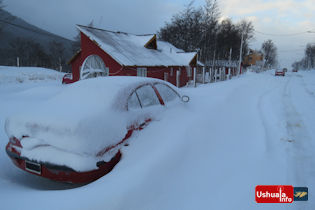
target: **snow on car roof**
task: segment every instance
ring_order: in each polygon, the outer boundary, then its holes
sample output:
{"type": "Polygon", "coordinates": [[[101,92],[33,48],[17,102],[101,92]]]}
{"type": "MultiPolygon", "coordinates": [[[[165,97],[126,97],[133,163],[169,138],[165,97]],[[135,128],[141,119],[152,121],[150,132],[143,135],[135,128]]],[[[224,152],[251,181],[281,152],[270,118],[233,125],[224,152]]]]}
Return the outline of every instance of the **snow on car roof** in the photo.
{"type": "MultiPolygon", "coordinates": [[[[116,109],[124,109],[124,104],[119,104],[121,99],[125,100],[131,93],[135,88],[144,84],[159,82],[160,83],[165,83],[163,80],[151,78],[144,77],[126,76],[114,76],[110,77],[101,77],[90,79],[82,80],[78,82],[72,84],[63,92],[51,100],[57,100],[59,104],[60,101],[65,101],[71,104],[75,103],[78,106],[83,105],[83,97],[84,99],[84,103],[87,103],[88,107],[92,107],[97,108],[100,104],[103,110],[105,106],[106,107],[116,109]],[[97,105],[94,101],[98,101],[97,105]]],[[[178,89],[174,86],[169,83],[166,83],[174,89],[178,89]]]]}
{"type": "Polygon", "coordinates": [[[188,52],[186,53],[182,50],[175,47],[171,44],[167,42],[161,41],[157,41],[157,50],[153,49],[147,49],[144,45],[154,38],[154,34],[148,35],[137,35],[121,32],[115,32],[78,25],[78,29],[92,40],[96,42],[102,50],[111,55],[114,59],[122,65],[129,66],[188,66],[193,59],[196,55],[196,52],[188,52]]]}
{"type": "MultiPolygon", "coordinates": [[[[66,86],[63,91],[36,107],[31,113],[35,112],[31,118],[35,120],[36,116],[48,116],[55,118],[59,117],[71,124],[69,121],[74,121],[79,120],[86,116],[92,115],[105,110],[112,111],[120,111],[125,109],[126,102],[127,98],[135,88],[144,84],[157,82],[164,83],[162,80],[152,78],[123,76],[115,76],[111,77],[101,77],[83,80],[77,82],[66,86]],[[48,113],[55,110],[59,110],[53,113],[53,117],[48,113]]],[[[178,89],[167,82],[167,84],[178,91],[178,89]]]]}

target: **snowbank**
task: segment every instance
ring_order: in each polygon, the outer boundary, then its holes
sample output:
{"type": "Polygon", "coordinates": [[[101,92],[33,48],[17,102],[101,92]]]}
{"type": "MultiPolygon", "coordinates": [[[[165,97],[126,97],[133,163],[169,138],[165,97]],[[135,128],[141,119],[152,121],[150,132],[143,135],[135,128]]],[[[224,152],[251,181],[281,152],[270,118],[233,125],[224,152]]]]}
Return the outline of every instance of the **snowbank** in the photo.
{"type": "MultiPolygon", "coordinates": [[[[15,167],[4,152],[0,152],[0,189],[2,209],[42,209],[44,205],[46,209],[148,209],[156,210],[165,209],[217,209],[221,210],[240,209],[244,210],[261,209],[298,209],[313,210],[315,206],[313,194],[315,187],[315,147],[315,112],[315,71],[309,72],[287,73],[285,77],[274,77],[274,71],[268,71],[258,74],[249,72],[238,78],[218,83],[201,85],[196,88],[185,88],[192,100],[184,106],[171,108],[159,115],[160,119],[152,122],[143,130],[132,135],[129,146],[123,148],[121,160],[110,173],[89,185],[67,190],[57,190],[71,187],[48,181],[22,171],[15,167]],[[308,186],[310,194],[309,201],[290,204],[256,204],[255,199],[255,185],[271,185],[287,184],[299,187],[308,186]],[[36,197],[37,206],[33,204],[36,197]]],[[[37,89],[28,90],[27,97],[32,90],[34,96],[30,100],[20,94],[11,98],[12,93],[0,92],[0,97],[8,100],[0,100],[0,116],[5,116],[28,107],[35,106],[45,100],[38,96],[39,90],[44,87],[39,85],[37,89]]],[[[3,128],[0,132],[0,145],[3,149],[7,141],[3,128]]],[[[4,120],[0,117],[0,127],[4,126],[4,120]]],[[[48,96],[55,95],[55,91],[49,91],[48,96]]],[[[59,90],[59,86],[53,87],[59,90]]]]}
{"type": "Polygon", "coordinates": [[[22,83],[29,82],[42,81],[53,80],[57,80],[61,82],[64,75],[64,73],[61,73],[54,70],[44,68],[34,67],[18,67],[4,66],[0,66],[0,85],[4,85],[8,83],[22,83]]]}

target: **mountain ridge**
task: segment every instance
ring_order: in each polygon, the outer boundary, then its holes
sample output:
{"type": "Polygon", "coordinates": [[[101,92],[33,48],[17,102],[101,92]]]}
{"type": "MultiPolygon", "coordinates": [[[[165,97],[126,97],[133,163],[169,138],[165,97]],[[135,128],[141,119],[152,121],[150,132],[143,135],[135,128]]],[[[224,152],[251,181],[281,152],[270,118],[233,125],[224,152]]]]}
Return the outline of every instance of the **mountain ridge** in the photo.
{"type": "Polygon", "coordinates": [[[42,45],[46,50],[50,41],[54,41],[62,43],[68,53],[72,53],[71,50],[73,41],[69,39],[63,37],[54,33],[49,32],[34,25],[26,21],[19,17],[12,15],[9,11],[3,10],[0,18],[2,29],[0,36],[0,48],[9,48],[10,42],[17,38],[32,40],[37,42],[42,45]]]}

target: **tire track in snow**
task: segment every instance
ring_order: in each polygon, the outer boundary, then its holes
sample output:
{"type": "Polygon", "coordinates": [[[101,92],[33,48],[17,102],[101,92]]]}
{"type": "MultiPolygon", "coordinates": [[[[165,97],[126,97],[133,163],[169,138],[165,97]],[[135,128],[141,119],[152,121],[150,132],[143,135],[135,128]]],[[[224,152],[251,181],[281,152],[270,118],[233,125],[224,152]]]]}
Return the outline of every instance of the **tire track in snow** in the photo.
{"type": "Polygon", "coordinates": [[[265,113],[264,112],[263,106],[266,102],[267,96],[271,94],[273,91],[275,87],[275,85],[272,85],[271,87],[270,85],[268,90],[263,92],[259,97],[257,107],[259,111],[260,120],[261,120],[263,127],[265,135],[265,148],[267,152],[272,151],[272,145],[270,132],[271,128],[268,122],[268,118],[267,118],[265,113]]]}
{"type": "MultiPolygon", "coordinates": [[[[283,96],[284,109],[286,118],[286,128],[287,132],[286,147],[288,171],[287,172],[288,176],[288,180],[292,185],[297,186],[309,186],[311,180],[309,178],[309,174],[311,174],[313,169],[309,166],[314,166],[314,160],[312,156],[311,145],[311,137],[300,114],[292,102],[296,98],[293,98],[292,93],[293,83],[291,82],[292,78],[290,78],[285,85],[283,96]]],[[[310,203],[300,203],[295,205],[300,209],[314,209],[310,207],[310,203]]]]}
{"type": "Polygon", "coordinates": [[[304,76],[298,75],[296,77],[301,79],[303,88],[305,89],[306,93],[308,93],[309,96],[311,96],[311,98],[315,100],[315,92],[312,91],[308,89],[305,81],[303,77],[304,76]]]}

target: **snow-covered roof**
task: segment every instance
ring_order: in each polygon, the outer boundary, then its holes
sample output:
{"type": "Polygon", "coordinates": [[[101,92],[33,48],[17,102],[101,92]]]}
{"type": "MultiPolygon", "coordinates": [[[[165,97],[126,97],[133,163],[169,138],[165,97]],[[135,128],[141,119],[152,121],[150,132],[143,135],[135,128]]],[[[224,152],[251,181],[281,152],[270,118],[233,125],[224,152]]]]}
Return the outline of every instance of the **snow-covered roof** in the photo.
{"type": "Polygon", "coordinates": [[[83,33],[91,40],[96,42],[100,48],[110,55],[115,60],[122,65],[127,66],[188,66],[195,57],[197,52],[192,52],[186,53],[182,50],[177,48],[171,44],[167,42],[163,41],[156,41],[157,49],[149,49],[144,46],[157,37],[153,34],[141,35],[137,35],[121,32],[115,32],[99,29],[78,25],[78,29],[83,33]]]}

